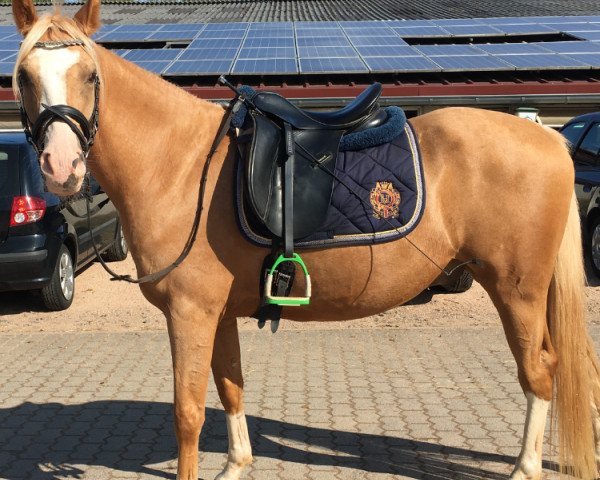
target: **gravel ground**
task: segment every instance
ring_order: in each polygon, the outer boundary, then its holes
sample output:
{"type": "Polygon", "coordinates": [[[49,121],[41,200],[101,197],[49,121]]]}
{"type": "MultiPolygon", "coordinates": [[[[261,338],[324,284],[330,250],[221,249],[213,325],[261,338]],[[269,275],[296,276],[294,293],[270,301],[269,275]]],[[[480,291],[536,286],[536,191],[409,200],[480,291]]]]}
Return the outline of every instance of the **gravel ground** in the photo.
{"type": "MultiPolygon", "coordinates": [[[[162,330],[166,328],[165,320],[161,313],[144,299],[137,286],[111,281],[99,264],[93,264],[76,277],[76,297],[72,306],[65,312],[45,312],[40,298],[27,292],[8,292],[0,294],[0,332],[22,333],[37,332],[102,331],[107,332],[153,330],[162,330]]],[[[283,321],[280,328],[290,329],[390,328],[474,327],[499,326],[500,320],[486,293],[477,283],[469,291],[459,294],[442,293],[436,290],[429,290],[409,304],[372,317],[348,322],[299,322],[283,321]]],[[[600,324],[600,282],[588,274],[587,303],[590,323],[600,324]]],[[[121,273],[135,274],[135,268],[130,258],[123,262],[114,264],[116,270],[121,273]]],[[[245,329],[255,329],[257,324],[253,319],[240,319],[240,328],[245,329]]]]}

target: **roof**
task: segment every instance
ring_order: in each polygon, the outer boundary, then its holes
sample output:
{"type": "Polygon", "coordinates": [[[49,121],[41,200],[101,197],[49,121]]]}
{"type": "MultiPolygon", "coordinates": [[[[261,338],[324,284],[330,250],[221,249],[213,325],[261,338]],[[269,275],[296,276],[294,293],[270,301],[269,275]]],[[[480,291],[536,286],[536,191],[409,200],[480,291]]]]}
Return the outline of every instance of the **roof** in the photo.
{"type": "MultiPolygon", "coordinates": [[[[106,24],[185,23],[212,22],[316,21],[351,20],[380,20],[506,17],[580,15],[600,15],[600,3],[596,0],[520,0],[516,1],[472,0],[450,1],[428,0],[256,0],[187,0],[175,1],[145,0],[138,2],[116,2],[109,0],[102,3],[102,20],[106,24]]],[[[0,25],[12,24],[12,15],[10,5],[2,5],[0,9],[0,25]]],[[[65,11],[72,12],[79,6],[66,6],[65,11]]]]}

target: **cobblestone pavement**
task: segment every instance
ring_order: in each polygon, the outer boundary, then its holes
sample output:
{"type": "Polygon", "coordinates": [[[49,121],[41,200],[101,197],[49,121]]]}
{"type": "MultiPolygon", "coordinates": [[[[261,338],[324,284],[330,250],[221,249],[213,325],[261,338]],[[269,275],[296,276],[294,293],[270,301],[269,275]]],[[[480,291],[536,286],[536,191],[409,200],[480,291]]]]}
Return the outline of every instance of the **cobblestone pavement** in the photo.
{"type": "MultiPolygon", "coordinates": [[[[281,331],[274,335],[267,331],[243,332],[241,337],[246,384],[246,404],[255,460],[244,479],[505,479],[518,453],[524,415],[525,400],[516,381],[515,366],[500,328],[496,329],[407,330],[281,331]]],[[[165,332],[113,333],[0,335],[0,479],[175,479],[176,449],[171,413],[172,385],[168,339],[165,332]]],[[[227,445],[225,421],[212,381],[207,406],[207,419],[201,441],[201,479],[212,480],[224,464],[227,445]]],[[[600,340],[600,328],[592,329],[594,337],[600,340]]]]}

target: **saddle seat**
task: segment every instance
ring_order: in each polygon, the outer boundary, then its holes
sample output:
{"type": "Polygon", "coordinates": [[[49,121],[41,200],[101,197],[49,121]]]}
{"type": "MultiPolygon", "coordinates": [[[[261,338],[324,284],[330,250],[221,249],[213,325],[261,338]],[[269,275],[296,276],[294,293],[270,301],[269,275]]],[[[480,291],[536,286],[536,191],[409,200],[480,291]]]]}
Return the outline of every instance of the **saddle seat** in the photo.
{"type": "Polygon", "coordinates": [[[382,84],[374,83],[365,90],[350,103],[341,109],[330,112],[312,112],[300,109],[285,98],[273,92],[260,92],[252,98],[254,105],[262,112],[279,118],[296,129],[309,130],[346,130],[353,129],[361,124],[380,111],[377,103],[382,91],[382,84]]]}

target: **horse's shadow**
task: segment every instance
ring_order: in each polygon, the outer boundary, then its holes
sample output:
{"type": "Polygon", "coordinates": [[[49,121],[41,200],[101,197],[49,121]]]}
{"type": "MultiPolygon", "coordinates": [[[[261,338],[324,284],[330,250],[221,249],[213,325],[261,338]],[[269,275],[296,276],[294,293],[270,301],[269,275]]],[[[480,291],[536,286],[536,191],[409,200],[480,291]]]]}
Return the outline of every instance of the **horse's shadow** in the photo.
{"type": "MultiPolygon", "coordinates": [[[[171,461],[176,458],[176,446],[172,423],[172,405],[167,403],[128,401],[97,401],[76,405],[24,403],[16,407],[0,409],[0,477],[9,480],[25,478],[46,480],[85,477],[83,465],[107,467],[118,471],[151,475],[161,478],[174,479],[176,474],[163,472],[151,465],[171,461]]],[[[248,420],[255,460],[270,458],[311,465],[335,466],[359,471],[398,475],[410,478],[451,479],[502,479],[507,475],[472,466],[480,462],[493,462],[504,465],[514,463],[513,457],[401,438],[309,427],[249,415],[248,420]]],[[[223,453],[223,463],[228,443],[223,411],[207,408],[207,416],[200,445],[201,451],[223,453]]]]}

